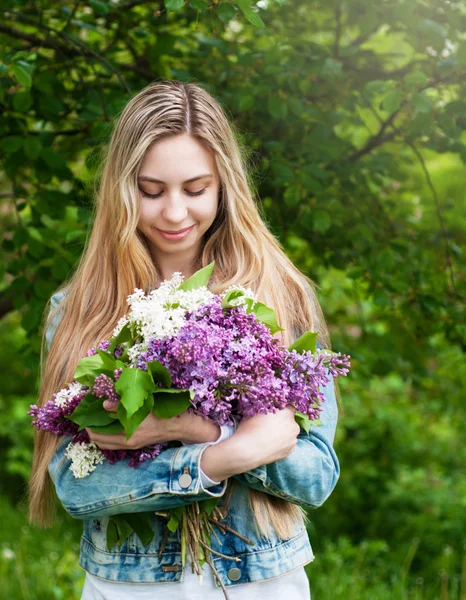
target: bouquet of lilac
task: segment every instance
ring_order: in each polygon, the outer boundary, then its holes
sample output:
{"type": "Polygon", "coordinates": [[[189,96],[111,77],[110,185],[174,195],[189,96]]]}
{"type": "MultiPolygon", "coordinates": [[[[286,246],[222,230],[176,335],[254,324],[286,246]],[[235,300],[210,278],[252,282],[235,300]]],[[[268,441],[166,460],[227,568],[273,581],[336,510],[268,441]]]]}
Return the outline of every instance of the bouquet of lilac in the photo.
{"type": "MultiPolygon", "coordinates": [[[[187,409],[221,426],[261,413],[273,412],[294,405],[297,422],[309,433],[310,425],[319,425],[319,417],[325,397],[320,390],[329,380],[327,372],[333,377],[348,374],[349,356],[316,349],[316,333],[306,332],[288,349],[274,335],[281,330],[273,310],[257,300],[252,291],[241,286],[233,286],[220,296],[214,294],[206,287],[215,263],[211,263],[185,281],[179,272],[147,295],[137,288],[128,298],[130,311],[119,321],[110,340],[104,340],[88,351],[78,364],[72,382],[59,392],[42,408],[32,405],[29,414],[35,418],[33,425],[57,435],[71,435],[72,439],[66,451],[75,477],[85,477],[106,459],[111,463],[129,456],[129,466],[138,467],[142,461],[156,458],[165,444],[157,444],[137,450],[101,450],[90,440],[85,428],[102,433],[125,432],[127,441],[152,410],[161,418],[171,418],[187,409]],[[118,401],[116,413],[106,411],[102,406],[105,399],[118,401]]],[[[109,548],[129,535],[120,518],[112,517],[107,537],[109,548]]],[[[188,506],[167,513],[171,527],[176,529],[187,513],[188,506]]],[[[198,563],[209,562],[202,548],[207,544],[196,543],[198,563]]],[[[146,539],[146,527],[134,528],[134,514],[130,529],[146,539]]],[[[214,509],[211,501],[204,501],[210,518],[214,509]]]]}

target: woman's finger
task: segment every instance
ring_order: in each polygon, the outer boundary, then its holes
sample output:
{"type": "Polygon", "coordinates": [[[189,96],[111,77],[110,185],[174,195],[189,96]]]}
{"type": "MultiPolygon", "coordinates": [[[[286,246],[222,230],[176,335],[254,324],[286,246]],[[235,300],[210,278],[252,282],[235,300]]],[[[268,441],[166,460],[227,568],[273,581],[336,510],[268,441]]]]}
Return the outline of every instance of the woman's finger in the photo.
{"type": "Polygon", "coordinates": [[[109,443],[114,444],[121,445],[126,443],[126,439],[125,434],[120,433],[112,434],[107,434],[97,433],[88,428],[85,428],[88,434],[90,439],[99,445],[100,444],[107,444],[109,443]]]}
{"type": "Polygon", "coordinates": [[[118,404],[118,400],[117,402],[106,399],[103,403],[103,408],[108,411],[111,412],[117,412],[118,404]]]}

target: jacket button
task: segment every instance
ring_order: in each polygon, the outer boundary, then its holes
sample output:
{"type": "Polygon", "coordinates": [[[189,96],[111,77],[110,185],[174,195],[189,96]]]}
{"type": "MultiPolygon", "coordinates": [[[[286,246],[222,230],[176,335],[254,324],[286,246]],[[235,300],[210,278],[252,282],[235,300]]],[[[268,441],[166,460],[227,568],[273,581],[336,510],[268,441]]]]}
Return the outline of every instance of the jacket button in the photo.
{"type": "Polygon", "coordinates": [[[238,581],[241,577],[241,572],[239,568],[233,567],[234,568],[230,568],[227,573],[228,578],[232,581],[238,581]]]}
{"type": "Polygon", "coordinates": [[[192,481],[192,477],[189,473],[189,469],[188,467],[184,467],[184,471],[182,475],[179,478],[178,482],[181,488],[187,488],[191,485],[192,481]]]}

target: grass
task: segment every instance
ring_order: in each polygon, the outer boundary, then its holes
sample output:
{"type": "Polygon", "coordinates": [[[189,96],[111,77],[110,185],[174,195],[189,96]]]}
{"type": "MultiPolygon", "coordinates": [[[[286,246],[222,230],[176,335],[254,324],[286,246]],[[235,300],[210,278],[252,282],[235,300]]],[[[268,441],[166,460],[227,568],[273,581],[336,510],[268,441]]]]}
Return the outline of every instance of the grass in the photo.
{"type": "Polygon", "coordinates": [[[1,596],[10,600],[79,600],[84,579],[84,572],[79,566],[79,534],[81,523],[71,523],[66,516],[60,515],[54,527],[49,529],[41,529],[27,525],[27,518],[24,510],[16,510],[4,498],[0,498],[0,508],[2,516],[2,539],[0,547],[0,576],[1,596]]]}
{"type": "MultiPolygon", "coordinates": [[[[306,567],[311,586],[312,600],[466,600],[466,547],[464,548],[461,573],[448,568],[448,560],[441,561],[447,567],[438,570],[433,567],[424,577],[412,572],[412,565],[419,546],[419,538],[412,540],[402,555],[401,551],[396,562],[389,558],[393,553],[384,541],[376,540],[364,542],[357,546],[352,545],[347,538],[340,538],[334,543],[328,543],[323,552],[318,553],[315,560],[306,567]]],[[[449,547],[445,546],[443,555],[448,555],[449,547]]],[[[439,561],[433,561],[433,565],[439,561]]]]}

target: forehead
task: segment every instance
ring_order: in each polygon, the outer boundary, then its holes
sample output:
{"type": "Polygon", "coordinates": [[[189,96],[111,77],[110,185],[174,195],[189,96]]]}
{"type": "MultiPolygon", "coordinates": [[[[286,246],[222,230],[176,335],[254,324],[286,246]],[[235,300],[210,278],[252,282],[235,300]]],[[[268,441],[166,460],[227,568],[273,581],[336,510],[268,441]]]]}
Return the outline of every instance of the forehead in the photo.
{"type": "Polygon", "coordinates": [[[154,143],[147,149],[138,174],[139,178],[147,177],[154,178],[167,183],[175,183],[184,182],[200,175],[212,173],[216,177],[217,171],[214,156],[199,140],[187,134],[182,134],[165,138],[154,143]]]}

